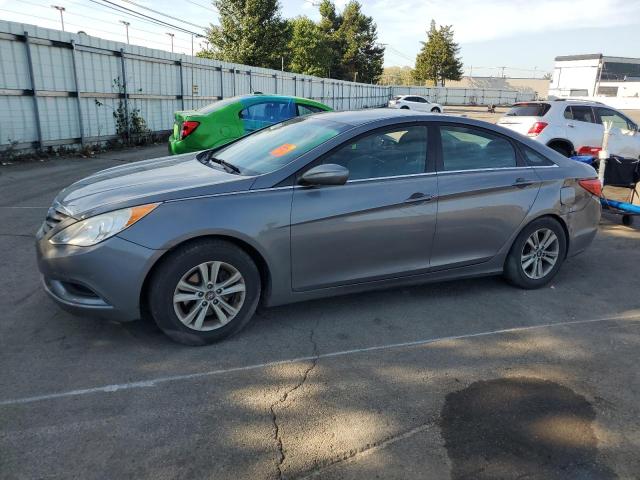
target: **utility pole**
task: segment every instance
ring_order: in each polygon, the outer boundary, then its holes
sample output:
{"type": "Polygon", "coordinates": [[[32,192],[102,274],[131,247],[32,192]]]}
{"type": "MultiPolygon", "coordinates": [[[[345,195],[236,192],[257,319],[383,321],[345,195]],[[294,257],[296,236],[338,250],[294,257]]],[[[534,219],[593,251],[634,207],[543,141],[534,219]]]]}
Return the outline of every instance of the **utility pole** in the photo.
{"type": "Polygon", "coordinates": [[[503,66],[499,68],[501,68],[501,77],[504,78],[505,78],[505,73],[504,75],[505,69],[507,67],[503,66]]]}
{"type": "Polygon", "coordinates": [[[120,20],[118,21],[124,25],[126,30],[126,34],[127,44],[129,44],[130,43],[129,38],[129,30],[130,22],[124,21],[125,20],[120,20]]]}
{"type": "Polygon", "coordinates": [[[354,83],[357,82],[358,71],[357,73],[357,70],[354,74],[354,83]]]}
{"type": "Polygon", "coordinates": [[[284,69],[284,56],[281,56],[281,70],[283,73],[284,69]]]}
{"type": "Polygon", "coordinates": [[[173,54],[174,50],[174,38],[175,34],[167,32],[166,34],[171,38],[171,51],[173,54]]]}
{"type": "Polygon", "coordinates": [[[194,54],[194,37],[192,33],[191,38],[191,55],[193,58],[194,54]]]}
{"type": "Polygon", "coordinates": [[[56,5],[51,5],[51,7],[59,11],[62,29],[63,33],[65,31],[64,24],[63,16],[63,12],[66,10],[65,7],[60,6],[56,5]]]}

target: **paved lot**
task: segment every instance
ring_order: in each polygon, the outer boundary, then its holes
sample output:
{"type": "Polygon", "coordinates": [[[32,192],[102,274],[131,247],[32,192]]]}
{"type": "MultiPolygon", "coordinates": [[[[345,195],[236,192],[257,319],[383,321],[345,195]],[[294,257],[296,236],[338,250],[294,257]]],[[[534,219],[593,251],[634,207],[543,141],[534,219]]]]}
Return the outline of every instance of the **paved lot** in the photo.
{"type": "Polygon", "coordinates": [[[116,152],[93,159],[67,159],[0,170],[0,478],[177,478],[246,479],[313,478],[329,479],[414,478],[640,479],[640,376],[637,371],[640,360],[640,231],[606,219],[591,250],[567,262],[551,287],[535,291],[516,290],[494,277],[355,295],[264,310],[239,336],[211,347],[189,348],[171,343],[149,322],[118,324],[71,316],[57,309],[41,290],[33,252],[33,235],[54,195],[67,184],[94,171],[134,159],[164,154],[164,146],[128,152],[116,152]]]}

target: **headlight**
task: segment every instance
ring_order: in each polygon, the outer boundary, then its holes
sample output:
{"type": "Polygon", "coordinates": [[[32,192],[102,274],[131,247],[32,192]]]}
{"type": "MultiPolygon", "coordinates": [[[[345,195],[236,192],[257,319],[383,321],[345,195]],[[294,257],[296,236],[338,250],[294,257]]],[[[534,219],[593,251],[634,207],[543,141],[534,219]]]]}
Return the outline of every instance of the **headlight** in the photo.
{"type": "Polygon", "coordinates": [[[156,208],[160,204],[154,203],[114,211],[91,217],[73,224],[67,227],[52,237],[49,241],[54,244],[71,245],[84,247],[94,245],[122,231],[135,223],[156,208]]]}

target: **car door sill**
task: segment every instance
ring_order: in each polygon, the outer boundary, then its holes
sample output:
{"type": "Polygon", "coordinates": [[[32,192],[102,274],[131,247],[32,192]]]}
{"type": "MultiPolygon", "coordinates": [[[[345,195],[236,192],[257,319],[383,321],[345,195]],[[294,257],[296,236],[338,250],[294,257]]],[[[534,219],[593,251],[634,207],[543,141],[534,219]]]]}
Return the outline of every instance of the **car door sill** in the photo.
{"type": "Polygon", "coordinates": [[[374,286],[380,284],[385,284],[402,283],[406,281],[414,281],[418,283],[429,280],[429,278],[435,275],[466,268],[471,268],[489,263],[493,256],[476,261],[458,263],[454,265],[431,267],[422,271],[405,275],[398,275],[391,277],[383,277],[346,283],[316,286],[303,289],[294,289],[293,294],[301,294],[325,291],[355,288],[360,288],[365,289],[369,286],[374,286]]]}

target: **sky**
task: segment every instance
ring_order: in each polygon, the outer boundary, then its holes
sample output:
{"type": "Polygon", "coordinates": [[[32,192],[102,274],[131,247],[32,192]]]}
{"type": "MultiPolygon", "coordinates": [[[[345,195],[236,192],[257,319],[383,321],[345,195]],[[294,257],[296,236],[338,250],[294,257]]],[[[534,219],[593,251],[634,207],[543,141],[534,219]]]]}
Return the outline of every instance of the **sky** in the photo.
{"type": "MultiPolygon", "coordinates": [[[[386,44],[385,66],[412,66],[432,17],[439,24],[452,25],[459,44],[466,75],[499,76],[504,66],[505,75],[517,77],[541,76],[552,70],[555,55],[598,53],[613,56],[640,57],[640,0],[361,0],[364,12],[377,22],[379,43],[386,44]]],[[[171,50],[171,38],[167,33],[172,31],[175,52],[191,54],[191,34],[152,24],[115,11],[90,0],[0,0],[0,19],[60,29],[60,15],[51,4],[65,7],[64,18],[66,31],[84,30],[87,34],[126,42],[124,21],[129,22],[130,43],[166,50],[171,50]]],[[[217,12],[208,0],[109,0],[197,32],[202,32],[202,27],[217,23],[217,12]],[[182,23],[136,7],[133,2],[191,23],[182,23]]],[[[285,18],[303,15],[318,19],[316,0],[280,0],[285,18]]],[[[203,46],[202,39],[195,38],[195,52],[203,46]]],[[[347,0],[335,0],[337,7],[342,8],[347,0]]]]}

